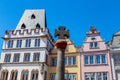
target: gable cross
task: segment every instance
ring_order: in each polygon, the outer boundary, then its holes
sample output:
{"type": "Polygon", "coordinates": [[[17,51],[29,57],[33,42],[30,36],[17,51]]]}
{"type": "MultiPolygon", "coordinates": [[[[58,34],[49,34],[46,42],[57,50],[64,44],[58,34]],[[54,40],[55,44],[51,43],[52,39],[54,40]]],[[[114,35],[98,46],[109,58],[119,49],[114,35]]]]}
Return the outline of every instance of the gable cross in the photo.
{"type": "Polygon", "coordinates": [[[60,26],[57,31],[56,29],[55,32],[54,36],[57,37],[58,35],[58,39],[64,39],[69,38],[69,30],[66,31],[66,28],[64,26],[60,26]]]}

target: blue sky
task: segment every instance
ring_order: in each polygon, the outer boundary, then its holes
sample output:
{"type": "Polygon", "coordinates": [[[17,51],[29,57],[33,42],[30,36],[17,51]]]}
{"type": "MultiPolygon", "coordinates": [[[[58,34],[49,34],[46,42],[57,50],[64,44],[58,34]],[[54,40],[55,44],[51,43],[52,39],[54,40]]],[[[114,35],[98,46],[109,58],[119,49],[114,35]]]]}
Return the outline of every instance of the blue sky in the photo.
{"type": "MultiPolygon", "coordinates": [[[[89,30],[90,26],[94,24],[96,26],[97,30],[101,32],[101,35],[106,42],[111,40],[113,34],[120,30],[120,1],[114,0],[0,0],[0,37],[3,37],[4,35],[5,30],[10,30],[15,29],[15,28],[19,21],[25,9],[44,9],[46,10],[47,22],[48,28],[49,28],[52,35],[54,35],[54,30],[58,28],[58,26],[62,26],[60,25],[66,26],[66,28],[70,30],[70,38],[77,46],[81,46],[83,41],[85,40],[86,34],[89,30]]],[[[0,49],[3,49],[2,48],[2,44],[3,40],[1,38],[0,41],[0,49]]],[[[1,50],[0,51],[1,53],[1,50]]]]}

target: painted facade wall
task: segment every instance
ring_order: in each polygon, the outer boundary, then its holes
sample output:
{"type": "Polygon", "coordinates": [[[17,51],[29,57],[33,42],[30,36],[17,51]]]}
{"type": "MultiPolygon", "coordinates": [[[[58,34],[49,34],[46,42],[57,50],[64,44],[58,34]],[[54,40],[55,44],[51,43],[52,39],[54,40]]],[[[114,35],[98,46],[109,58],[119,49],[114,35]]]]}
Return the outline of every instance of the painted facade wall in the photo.
{"type": "Polygon", "coordinates": [[[10,80],[12,73],[12,71],[17,71],[17,76],[16,80],[21,80],[22,78],[22,72],[25,71],[29,72],[24,74],[28,76],[29,77],[25,80],[30,80],[32,77],[32,71],[37,71],[38,73],[39,74],[35,73],[38,80],[47,80],[48,78],[46,77],[48,73],[48,57],[50,49],[52,49],[53,45],[53,41],[51,36],[46,26],[45,25],[45,11],[43,10],[26,10],[18,25],[15,30],[12,30],[6,31],[6,33],[4,37],[3,50],[2,48],[1,59],[1,65],[0,78],[5,77],[3,73],[4,71],[8,71],[8,73],[7,80],[10,80]],[[19,57],[15,59],[15,54],[19,54],[19,57]],[[30,56],[25,58],[26,53],[27,54],[30,56]],[[19,40],[22,42],[18,44],[17,42],[19,40]],[[16,62],[13,61],[17,59],[20,59],[16,62]],[[32,15],[34,14],[34,19],[32,19],[32,15]],[[39,24],[39,26],[36,25],[38,21],[39,24]],[[35,55],[34,54],[40,54],[35,57],[35,55]],[[36,60],[34,62],[34,59],[38,59],[36,60]],[[40,19],[41,21],[40,23],[39,21],[40,19]],[[29,25],[32,24],[31,26],[29,25]],[[14,42],[9,42],[12,41],[14,42]],[[18,48],[17,45],[19,46],[18,48]],[[6,56],[8,55],[9,57],[6,56]],[[23,25],[24,23],[24,27],[23,25]],[[34,23],[34,27],[33,25],[34,23]],[[27,43],[27,47],[26,45],[27,43]]]}
{"type": "Polygon", "coordinates": [[[114,34],[113,37],[113,38],[110,44],[109,43],[111,56],[112,68],[113,80],[120,80],[120,32],[118,32],[114,34]]]}
{"type": "MultiPolygon", "coordinates": [[[[76,64],[74,65],[66,65],[65,68],[65,74],[69,74],[67,75],[71,74],[72,77],[72,74],[75,74],[76,79],[75,77],[74,79],[72,78],[68,80],[81,80],[81,78],[80,74],[81,76],[80,72],[81,68],[80,67],[80,59],[79,48],[76,48],[72,42],[68,39],[67,42],[67,47],[65,53],[65,57],[76,57],[76,64]]],[[[50,60],[49,65],[48,73],[49,71],[48,77],[49,79],[47,80],[53,80],[55,79],[51,79],[52,75],[52,74],[56,74],[56,66],[51,65],[52,60],[51,62],[52,58],[56,58],[57,56],[56,52],[57,54],[57,50],[54,46],[54,48],[51,52],[49,56],[49,62],[50,60]]]]}
{"type": "Polygon", "coordinates": [[[95,27],[93,25],[90,30],[87,34],[87,36],[85,42],[84,42],[82,47],[81,48],[81,70],[82,80],[98,80],[98,77],[101,80],[112,80],[111,64],[110,55],[109,50],[102,38],[100,37],[100,33],[96,31],[95,27]],[[107,78],[103,78],[103,74],[104,74],[108,77],[107,78]],[[104,56],[104,58],[101,57],[104,56]]]}

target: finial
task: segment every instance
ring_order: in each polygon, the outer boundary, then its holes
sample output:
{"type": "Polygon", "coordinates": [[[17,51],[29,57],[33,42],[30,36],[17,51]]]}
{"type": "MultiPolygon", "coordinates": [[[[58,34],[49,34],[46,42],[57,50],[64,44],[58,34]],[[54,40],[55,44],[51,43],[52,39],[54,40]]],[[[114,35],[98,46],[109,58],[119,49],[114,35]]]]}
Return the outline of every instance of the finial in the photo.
{"type": "Polygon", "coordinates": [[[92,25],[90,29],[91,32],[94,33],[95,33],[96,29],[94,25],[92,25]]]}

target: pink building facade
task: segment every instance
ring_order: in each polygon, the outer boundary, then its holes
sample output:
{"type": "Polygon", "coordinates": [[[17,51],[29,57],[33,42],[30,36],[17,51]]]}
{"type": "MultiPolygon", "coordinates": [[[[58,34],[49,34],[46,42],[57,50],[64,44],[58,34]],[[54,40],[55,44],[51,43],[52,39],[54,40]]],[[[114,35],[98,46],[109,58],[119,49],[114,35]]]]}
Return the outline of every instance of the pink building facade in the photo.
{"type": "Polygon", "coordinates": [[[109,51],[110,53],[109,49],[105,43],[105,42],[100,36],[100,32],[96,31],[95,27],[93,25],[90,29],[90,31],[86,34],[87,36],[86,40],[83,42],[83,46],[81,48],[81,73],[82,77],[81,77],[82,79],[80,80],[112,80],[112,72],[111,65],[110,56],[109,51]]]}

